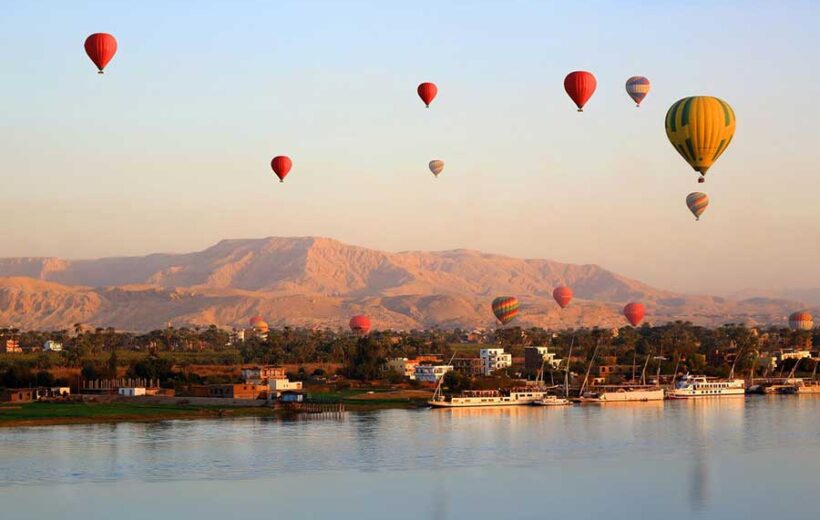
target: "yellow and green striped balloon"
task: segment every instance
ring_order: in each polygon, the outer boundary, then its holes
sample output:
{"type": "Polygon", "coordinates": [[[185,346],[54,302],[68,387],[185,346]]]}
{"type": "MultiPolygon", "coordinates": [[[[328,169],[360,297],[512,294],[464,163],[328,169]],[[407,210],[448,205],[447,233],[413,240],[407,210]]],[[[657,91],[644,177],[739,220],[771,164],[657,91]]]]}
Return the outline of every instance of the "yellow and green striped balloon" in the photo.
{"type": "Polygon", "coordinates": [[[706,193],[698,192],[693,192],[686,196],[686,203],[689,210],[693,213],[697,221],[709,204],[709,198],[706,193]]]}
{"type": "Polygon", "coordinates": [[[518,314],[520,305],[518,299],[512,296],[503,296],[495,298],[492,302],[492,309],[495,316],[500,321],[502,325],[505,325],[512,321],[518,314]]]}
{"type": "Polygon", "coordinates": [[[705,174],[730,144],[735,131],[736,124],[735,115],[728,103],[715,97],[707,96],[695,96],[681,99],[672,105],[666,115],[665,124],[667,136],[671,143],[680,154],[701,176],[698,181],[703,183],[705,174]]]}

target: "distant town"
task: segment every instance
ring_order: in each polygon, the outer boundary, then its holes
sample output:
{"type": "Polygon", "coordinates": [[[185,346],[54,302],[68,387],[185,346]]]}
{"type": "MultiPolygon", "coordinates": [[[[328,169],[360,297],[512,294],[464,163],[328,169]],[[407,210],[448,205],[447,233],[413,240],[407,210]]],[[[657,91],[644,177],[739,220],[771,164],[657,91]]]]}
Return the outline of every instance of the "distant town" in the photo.
{"type": "Polygon", "coordinates": [[[246,329],[173,328],[137,333],[76,325],[70,330],[42,331],[0,327],[0,398],[4,403],[49,402],[136,402],[172,405],[275,406],[287,403],[322,403],[424,405],[436,393],[455,395],[529,387],[548,388],[565,397],[599,395],[595,389],[669,387],[685,375],[696,374],[711,378],[740,378],[748,382],[744,387],[786,393],[800,381],[813,388],[820,352],[813,346],[820,342],[820,329],[754,328],[733,324],[710,329],[683,322],[633,328],[558,330],[512,327],[489,330],[448,330],[378,331],[287,328],[272,329],[259,317],[246,329]]]}

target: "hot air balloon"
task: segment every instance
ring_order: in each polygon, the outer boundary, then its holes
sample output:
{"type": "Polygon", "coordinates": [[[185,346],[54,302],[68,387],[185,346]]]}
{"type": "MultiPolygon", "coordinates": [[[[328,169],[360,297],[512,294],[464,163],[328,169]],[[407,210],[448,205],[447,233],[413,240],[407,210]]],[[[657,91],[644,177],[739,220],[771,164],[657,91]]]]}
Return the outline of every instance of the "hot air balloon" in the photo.
{"type": "Polygon", "coordinates": [[[690,211],[693,213],[697,221],[699,218],[706,209],[709,203],[709,199],[707,194],[700,192],[693,192],[686,196],[686,203],[690,211]]]}
{"type": "Polygon", "coordinates": [[[285,177],[287,176],[292,166],[292,162],[290,158],[286,156],[277,156],[272,159],[271,163],[271,167],[275,174],[277,175],[281,182],[283,182],[285,177]]]}
{"type": "Polygon", "coordinates": [[[366,335],[370,331],[371,325],[370,319],[364,315],[356,315],[351,318],[349,324],[351,330],[355,333],[361,335],[366,335]]]}
{"type": "Polygon", "coordinates": [[[255,315],[249,319],[249,324],[250,324],[252,328],[258,322],[262,322],[263,320],[262,316],[258,315],[255,315]]]}
{"type": "Polygon", "coordinates": [[[443,171],[444,167],[444,162],[440,160],[431,160],[428,165],[430,170],[434,175],[437,178],[439,174],[443,171]]]}
{"type": "Polygon", "coordinates": [[[493,313],[503,326],[512,321],[517,316],[520,305],[518,300],[516,297],[508,296],[502,296],[494,299],[491,304],[493,313]]]}
{"type": "Polygon", "coordinates": [[[632,326],[636,327],[643,320],[645,313],[645,309],[642,303],[635,302],[631,302],[626,305],[623,310],[623,313],[632,326]]]}
{"type": "Polygon", "coordinates": [[[812,315],[807,312],[803,311],[799,311],[791,314],[788,319],[790,328],[794,330],[811,330],[813,327],[813,319],[812,315]]]}
{"type": "Polygon", "coordinates": [[[637,107],[639,107],[642,101],[650,91],[651,86],[650,82],[646,77],[640,76],[633,76],[628,79],[625,86],[628,94],[635,102],[637,107]]]}
{"type": "Polygon", "coordinates": [[[437,86],[433,83],[429,82],[425,82],[420,84],[417,88],[417,93],[428,109],[437,94],[437,86]]]}
{"type": "Polygon", "coordinates": [[[88,56],[98,69],[98,74],[103,74],[103,70],[113,57],[117,50],[117,42],[113,35],[106,33],[95,33],[87,37],[84,44],[85,50],[88,56]]]}
{"type": "Polygon", "coordinates": [[[586,103],[594,93],[597,85],[595,77],[592,73],[584,71],[574,71],[566,76],[564,82],[564,88],[569,96],[578,108],[578,112],[583,112],[583,108],[586,103]]]}
{"type": "Polygon", "coordinates": [[[707,96],[697,96],[684,98],[674,103],[667,112],[665,123],[666,133],[671,143],[684,159],[701,175],[697,182],[704,182],[706,173],[729,145],[734,134],[736,125],[735,115],[729,104],[718,98],[707,96]]]}
{"type": "Polygon", "coordinates": [[[569,287],[563,286],[559,286],[554,289],[553,293],[553,297],[558,304],[561,308],[565,308],[570,302],[573,296],[573,292],[569,287]]]}

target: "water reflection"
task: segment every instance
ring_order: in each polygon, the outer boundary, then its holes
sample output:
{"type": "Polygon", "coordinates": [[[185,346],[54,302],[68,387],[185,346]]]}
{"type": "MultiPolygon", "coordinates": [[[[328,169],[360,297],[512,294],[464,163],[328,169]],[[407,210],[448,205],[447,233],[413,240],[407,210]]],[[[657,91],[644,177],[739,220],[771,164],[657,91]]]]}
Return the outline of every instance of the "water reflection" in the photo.
{"type": "MultiPolygon", "coordinates": [[[[362,516],[462,518],[549,510],[556,517],[576,516],[581,505],[588,516],[615,518],[635,514],[636,503],[642,511],[673,511],[664,518],[692,517],[746,518],[775,513],[765,496],[788,496],[798,508],[800,493],[810,493],[814,480],[805,462],[820,460],[820,399],[783,396],[613,404],[593,406],[439,410],[392,410],[347,414],[344,419],[285,421],[257,418],[9,429],[0,430],[0,502],[18,507],[9,518],[23,517],[20,511],[45,514],[46,497],[58,490],[73,497],[94,496],[102,500],[128,500],[127,490],[140,485],[167,506],[204,492],[211,481],[226,507],[242,500],[241,511],[255,512],[251,492],[278,502],[285,510],[300,497],[299,506],[283,516],[330,515],[344,503],[347,511],[362,516]],[[766,493],[750,493],[750,488],[779,468],[789,469],[768,477],[766,493]],[[733,516],[739,503],[748,508],[747,516],[733,516]]],[[[145,516],[155,512],[149,501],[132,505],[145,516]]],[[[220,518],[217,507],[204,518],[220,518]]]]}

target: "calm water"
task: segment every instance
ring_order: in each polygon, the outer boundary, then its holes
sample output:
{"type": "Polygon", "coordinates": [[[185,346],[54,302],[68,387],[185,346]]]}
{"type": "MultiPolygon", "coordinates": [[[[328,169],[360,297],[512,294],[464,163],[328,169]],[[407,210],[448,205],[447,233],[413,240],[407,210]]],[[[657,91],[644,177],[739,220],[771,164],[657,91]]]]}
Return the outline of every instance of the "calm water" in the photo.
{"type": "Polygon", "coordinates": [[[0,429],[0,519],[46,518],[168,518],[229,519],[253,516],[276,518],[468,518],[648,518],[818,518],[820,474],[820,396],[757,397],[693,401],[534,409],[524,407],[489,410],[394,410],[349,414],[342,420],[304,420],[289,422],[261,419],[178,421],[158,423],[0,429]]]}

